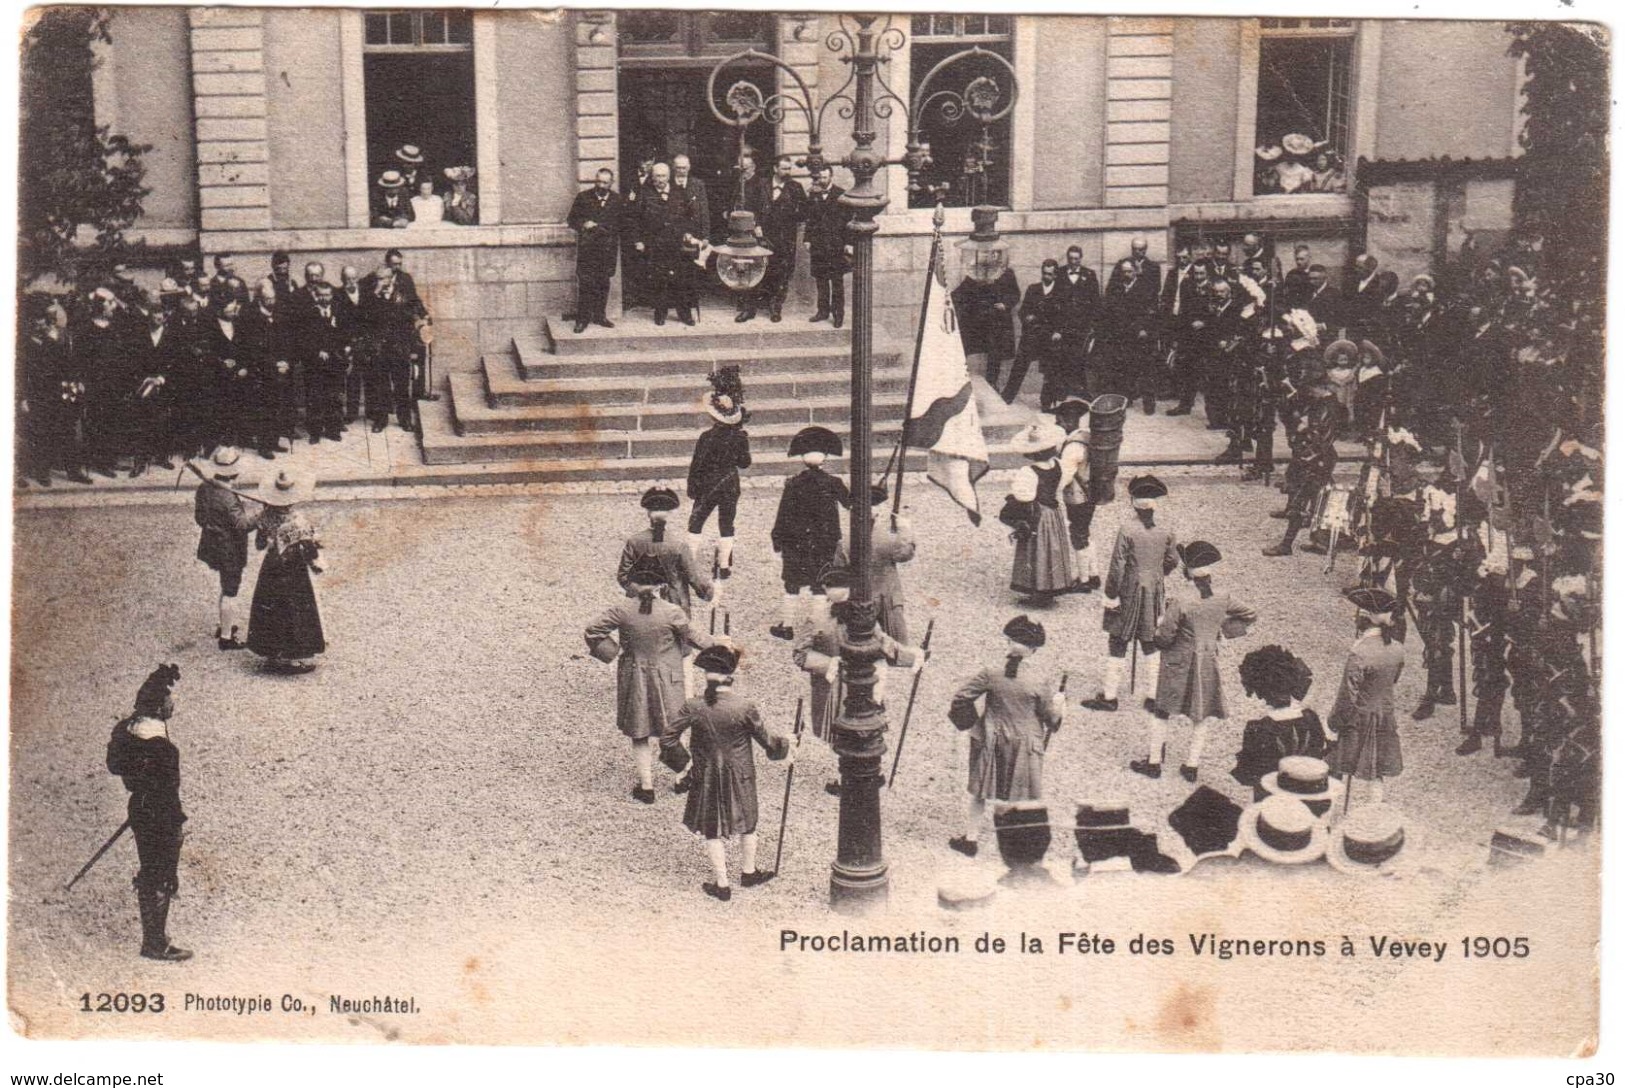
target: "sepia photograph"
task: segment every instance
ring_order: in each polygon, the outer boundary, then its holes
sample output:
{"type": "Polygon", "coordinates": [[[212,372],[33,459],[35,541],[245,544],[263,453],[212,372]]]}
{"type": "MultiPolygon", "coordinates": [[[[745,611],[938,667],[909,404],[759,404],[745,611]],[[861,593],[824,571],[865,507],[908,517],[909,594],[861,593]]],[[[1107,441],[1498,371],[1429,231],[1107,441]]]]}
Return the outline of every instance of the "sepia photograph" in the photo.
{"type": "Polygon", "coordinates": [[[1612,31],[1554,4],[1526,18],[1395,18],[1301,4],[1294,15],[1126,13],[45,5],[19,12],[6,980],[10,1031],[20,1039],[1590,1058],[1601,1044],[1604,389],[1610,194],[1612,31]]]}

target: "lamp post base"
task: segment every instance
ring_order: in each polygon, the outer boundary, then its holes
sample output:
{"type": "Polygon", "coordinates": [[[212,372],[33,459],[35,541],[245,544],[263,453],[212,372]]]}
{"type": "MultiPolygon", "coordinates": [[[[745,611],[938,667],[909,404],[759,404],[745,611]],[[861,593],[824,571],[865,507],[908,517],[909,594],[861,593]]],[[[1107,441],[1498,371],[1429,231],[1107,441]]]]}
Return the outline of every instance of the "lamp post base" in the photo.
{"type": "Polygon", "coordinates": [[[861,874],[844,871],[838,866],[831,865],[830,902],[831,909],[838,913],[857,916],[867,915],[885,909],[889,902],[889,878],[888,867],[882,864],[876,872],[861,874]]]}
{"type": "Polygon", "coordinates": [[[840,753],[841,787],[838,856],[831,866],[830,907],[840,914],[861,915],[886,907],[889,897],[889,867],[882,853],[880,805],[881,763],[885,748],[881,732],[854,734],[838,730],[837,745],[861,748],[861,754],[840,753]]]}

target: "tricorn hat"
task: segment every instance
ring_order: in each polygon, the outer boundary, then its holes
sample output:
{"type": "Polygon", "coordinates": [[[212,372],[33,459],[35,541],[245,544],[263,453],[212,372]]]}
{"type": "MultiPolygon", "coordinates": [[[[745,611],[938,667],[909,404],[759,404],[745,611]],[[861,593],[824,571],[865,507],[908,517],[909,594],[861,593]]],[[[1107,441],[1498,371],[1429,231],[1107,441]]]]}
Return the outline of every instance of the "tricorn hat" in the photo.
{"type": "Polygon", "coordinates": [[[1046,632],[1042,624],[1023,614],[1010,619],[1003,629],[1003,633],[1009,639],[1022,645],[1036,649],[1046,645],[1046,632]]]}
{"type": "Polygon", "coordinates": [[[793,438],[787,454],[792,457],[803,456],[809,453],[821,453],[833,457],[842,457],[843,449],[841,439],[832,431],[824,427],[815,425],[801,429],[793,438]]]}
{"type": "Polygon", "coordinates": [[[1344,596],[1361,611],[1374,614],[1388,614],[1394,612],[1398,604],[1393,594],[1379,588],[1359,586],[1345,590],[1344,596]]]}
{"type": "Polygon", "coordinates": [[[738,662],[737,654],[726,646],[714,645],[702,650],[696,655],[694,665],[702,673],[724,676],[731,676],[735,672],[738,662]]]}
{"type": "Polygon", "coordinates": [[[1206,785],[1199,787],[1175,810],[1168,817],[1168,821],[1197,859],[1209,856],[1235,853],[1242,808],[1228,797],[1206,785]]]}
{"type": "Polygon", "coordinates": [[[1168,492],[1166,485],[1155,476],[1150,474],[1133,477],[1129,482],[1128,489],[1131,498],[1137,500],[1155,500],[1166,496],[1168,492]]]}
{"type": "Polygon", "coordinates": [[[657,586],[665,584],[667,580],[666,573],[652,556],[644,555],[637,560],[627,574],[627,582],[636,586],[657,586]]]}
{"type": "Polygon", "coordinates": [[[164,664],[155,669],[143,682],[135,698],[135,712],[140,713],[155,712],[161,710],[173,687],[181,675],[178,665],[172,664],[164,664]]]}
{"type": "Polygon", "coordinates": [[[669,511],[677,509],[681,503],[675,491],[669,488],[655,486],[646,490],[641,497],[640,504],[643,509],[650,511],[669,511]]]}
{"type": "Polygon", "coordinates": [[[884,483],[872,483],[870,487],[870,502],[871,506],[877,506],[882,505],[889,499],[889,493],[888,489],[884,483]]]}
{"type": "Polygon", "coordinates": [[[1197,540],[1178,547],[1178,551],[1187,573],[1193,576],[1201,575],[1213,566],[1219,563],[1222,557],[1218,548],[1210,542],[1197,540]]]}
{"type": "Polygon", "coordinates": [[[1053,407],[1052,414],[1060,426],[1067,430],[1075,430],[1082,418],[1091,411],[1092,406],[1090,401],[1074,394],[1065,398],[1053,407]]]}

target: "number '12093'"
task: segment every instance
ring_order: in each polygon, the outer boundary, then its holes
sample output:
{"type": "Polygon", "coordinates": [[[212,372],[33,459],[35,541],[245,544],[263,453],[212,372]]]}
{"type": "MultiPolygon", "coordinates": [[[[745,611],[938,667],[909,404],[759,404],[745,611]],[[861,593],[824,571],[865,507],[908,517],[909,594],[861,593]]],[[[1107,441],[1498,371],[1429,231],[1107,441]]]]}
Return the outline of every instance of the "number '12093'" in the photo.
{"type": "Polygon", "coordinates": [[[91,994],[87,992],[81,995],[81,1012],[124,1013],[162,1013],[165,1008],[165,995],[161,993],[144,994],[108,993],[91,994]]]}

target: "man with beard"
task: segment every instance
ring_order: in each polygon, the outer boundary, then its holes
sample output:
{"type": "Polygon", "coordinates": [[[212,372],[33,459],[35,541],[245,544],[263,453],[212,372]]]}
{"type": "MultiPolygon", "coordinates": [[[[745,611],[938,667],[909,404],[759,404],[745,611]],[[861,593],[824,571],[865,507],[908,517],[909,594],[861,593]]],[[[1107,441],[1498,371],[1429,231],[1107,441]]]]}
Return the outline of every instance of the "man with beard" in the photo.
{"type": "Polygon", "coordinates": [[[698,217],[699,207],[689,195],[676,191],[672,184],[671,169],[666,163],[656,163],[652,169],[649,186],[639,194],[637,215],[638,239],[634,247],[650,261],[655,325],[664,326],[669,311],[675,307],[684,325],[694,325],[695,294],[690,273],[690,260],[705,229],[698,217]]]}
{"type": "Polygon", "coordinates": [[[767,307],[772,322],[782,321],[782,309],[794,272],[801,223],[806,217],[806,192],[791,176],[794,164],[791,156],[781,155],[776,162],[772,178],[755,178],[745,185],[744,208],[756,214],[758,235],[773,252],[768,259],[767,270],[753,301],[742,301],[735,321],[747,321],[754,318],[757,306],[767,307]]]}
{"type": "Polygon", "coordinates": [[[412,430],[415,411],[411,388],[411,361],[415,337],[415,295],[409,296],[394,267],[387,263],[361,281],[362,311],[367,369],[365,380],[367,412],[373,434],[382,432],[387,425],[388,412],[393,408],[402,430],[412,430]]]}
{"type": "Polygon", "coordinates": [[[607,329],[614,327],[606,312],[611,280],[616,270],[623,216],[626,208],[625,199],[613,190],[614,172],[604,167],[597,172],[594,186],[576,195],[567,218],[567,224],[577,235],[576,271],[577,295],[574,333],[581,334],[591,322],[607,329]]]}
{"type": "Polygon", "coordinates": [[[1117,263],[1108,282],[1102,306],[1102,333],[1104,357],[1109,363],[1098,376],[1095,393],[1116,392],[1141,401],[1145,415],[1155,414],[1157,388],[1156,355],[1159,299],[1155,265],[1143,259],[1144,243],[1140,241],[1141,263],[1137,266],[1132,256],[1117,263]]]}

